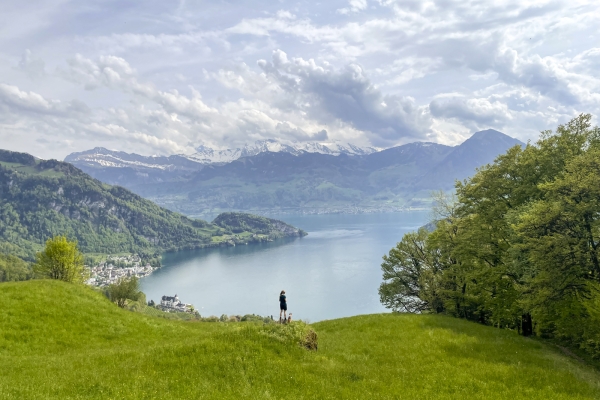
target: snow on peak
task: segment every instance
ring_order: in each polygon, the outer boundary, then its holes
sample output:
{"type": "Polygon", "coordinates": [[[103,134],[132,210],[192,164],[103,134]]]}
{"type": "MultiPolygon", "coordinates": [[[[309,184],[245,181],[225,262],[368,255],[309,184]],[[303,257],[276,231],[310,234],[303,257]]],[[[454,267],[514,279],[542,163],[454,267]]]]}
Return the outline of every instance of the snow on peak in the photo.
{"type": "Polygon", "coordinates": [[[191,160],[205,164],[212,163],[223,163],[230,162],[242,157],[253,156],[265,152],[286,152],[294,155],[298,155],[304,152],[327,154],[336,156],[341,154],[352,155],[366,155],[381,150],[373,147],[361,147],[348,143],[337,142],[329,143],[309,142],[285,144],[273,139],[257,140],[254,144],[247,144],[240,148],[220,150],[216,150],[207,146],[203,145],[198,146],[195,153],[187,155],[180,155],[191,160]]]}

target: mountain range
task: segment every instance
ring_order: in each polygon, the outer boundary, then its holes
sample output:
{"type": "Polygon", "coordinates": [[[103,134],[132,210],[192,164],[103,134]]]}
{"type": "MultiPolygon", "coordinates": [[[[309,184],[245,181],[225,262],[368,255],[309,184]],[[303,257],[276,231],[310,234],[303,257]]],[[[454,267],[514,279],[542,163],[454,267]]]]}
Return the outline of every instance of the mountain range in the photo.
{"type": "Polygon", "coordinates": [[[361,147],[348,143],[335,142],[329,143],[308,142],[304,143],[284,143],[271,139],[257,141],[253,144],[232,149],[218,150],[202,145],[196,148],[193,154],[182,154],[167,156],[142,156],[137,154],[111,150],[99,147],[86,151],[73,153],[67,156],[64,161],[76,165],[100,168],[106,167],[113,168],[131,167],[141,170],[153,169],[165,171],[184,170],[198,170],[201,165],[219,163],[228,163],[243,157],[254,156],[264,152],[282,152],[297,155],[304,153],[317,153],[337,156],[342,154],[349,155],[367,155],[381,150],[373,147],[361,147]]]}
{"type": "Polygon", "coordinates": [[[255,141],[254,145],[246,145],[240,148],[221,150],[215,150],[209,147],[203,146],[196,147],[196,153],[189,155],[181,155],[182,157],[205,164],[216,163],[228,163],[243,157],[254,156],[266,152],[278,152],[289,153],[295,155],[299,155],[305,152],[310,153],[317,153],[337,156],[342,154],[349,155],[367,155],[381,150],[373,147],[361,147],[348,143],[335,142],[331,143],[308,142],[302,143],[283,143],[273,139],[255,141]]]}
{"type": "Polygon", "coordinates": [[[491,129],[476,133],[460,145],[453,147],[435,143],[417,142],[382,150],[345,145],[328,151],[314,144],[292,148],[274,141],[257,142],[254,146],[226,153],[232,160],[226,163],[224,153],[215,154],[213,149],[202,148],[193,156],[147,157],[97,148],[91,151],[71,154],[65,159],[101,181],[123,186],[165,207],[190,215],[235,210],[271,211],[330,212],[358,209],[380,210],[413,207],[427,207],[431,200],[431,190],[453,190],[455,181],[464,179],[473,174],[477,168],[491,162],[510,147],[523,143],[500,132],[491,129]]]}

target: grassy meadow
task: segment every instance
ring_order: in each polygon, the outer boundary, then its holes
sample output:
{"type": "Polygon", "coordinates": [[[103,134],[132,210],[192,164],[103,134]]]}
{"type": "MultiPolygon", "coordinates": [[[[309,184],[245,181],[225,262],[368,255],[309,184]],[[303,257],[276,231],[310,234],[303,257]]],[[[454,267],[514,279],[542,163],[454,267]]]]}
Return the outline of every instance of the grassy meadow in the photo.
{"type": "Polygon", "coordinates": [[[120,309],[92,289],[56,281],[28,281],[0,284],[0,398],[17,399],[77,398],[154,399],[250,398],[279,399],[594,399],[600,398],[600,373],[548,345],[518,336],[514,333],[443,316],[386,314],[361,316],[320,322],[312,325],[319,336],[319,351],[307,351],[296,344],[301,323],[285,326],[258,323],[213,323],[171,320],[120,309]]]}

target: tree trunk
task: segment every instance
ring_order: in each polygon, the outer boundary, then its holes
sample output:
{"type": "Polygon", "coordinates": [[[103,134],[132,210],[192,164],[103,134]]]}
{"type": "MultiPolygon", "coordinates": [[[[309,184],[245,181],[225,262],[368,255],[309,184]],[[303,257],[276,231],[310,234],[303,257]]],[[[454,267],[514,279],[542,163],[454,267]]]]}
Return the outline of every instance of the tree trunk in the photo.
{"type": "Polygon", "coordinates": [[[522,315],[521,328],[523,337],[524,336],[531,336],[533,333],[533,328],[531,315],[528,313],[522,315]]]}

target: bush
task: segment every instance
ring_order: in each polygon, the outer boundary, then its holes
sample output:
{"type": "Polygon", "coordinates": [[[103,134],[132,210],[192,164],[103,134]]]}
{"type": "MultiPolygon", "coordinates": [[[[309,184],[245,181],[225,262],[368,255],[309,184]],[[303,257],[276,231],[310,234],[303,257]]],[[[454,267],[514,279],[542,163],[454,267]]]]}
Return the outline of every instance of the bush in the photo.
{"type": "Polygon", "coordinates": [[[318,337],[315,331],[307,324],[301,321],[294,321],[288,324],[265,324],[259,333],[281,342],[298,345],[309,350],[317,350],[318,346],[318,337]]]}
{"type": "Polygon", "coordinates": [[[268,323],[272,322],[271,318],[269,317],[265,317],[258,315],[252,314],[248,314],[241,317],[241,321],[244,322],[259,322],[268,323]]]}
{"type": "Polygon", "coordinates": [[[139,281],[137,277],[133,277],[129,278],[123,278],[118,280],[117,283],[109,285],[107,292],[109,299],[117,304],[119,307],[124,308],[126,304],[127,300],[139,301],[145,303],[145,294],[139,290],[139,281]]]}
{"type": "Polygon", "coordinates": [[[309,350],[314,350],[315,352],[318,348],[318,337],[316,333],[313,329],[309,329],[306,333],[301,343],[303,347],[309,350]]]}
{"type": "Polygon", "coordinates": [[[0,282],[15,281],[21,281],[31,279],[32,275],[32,270],[29,264],[19,258],[12,255],[8,255],[0,253],[0,282]]]}
{"type": "Polygon", "coordinates": [[[64,236],[57,236],[47,240],[45,248],[43,251],[37,254],[37,261],[34,266],[34,270],[38,276],[73,283],[83,283],[87,277],[84,265],[84,259],[83,254],[78,250],[77,241],[70,241],[64,236]]]}

